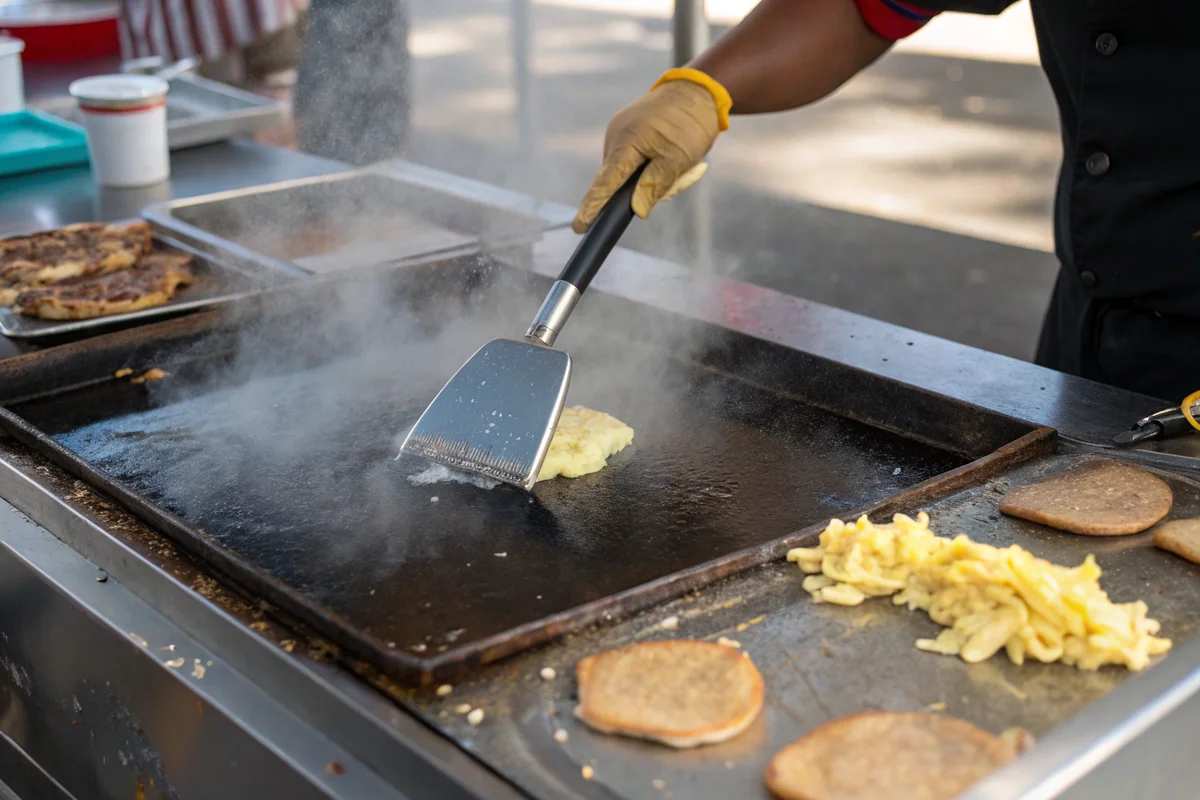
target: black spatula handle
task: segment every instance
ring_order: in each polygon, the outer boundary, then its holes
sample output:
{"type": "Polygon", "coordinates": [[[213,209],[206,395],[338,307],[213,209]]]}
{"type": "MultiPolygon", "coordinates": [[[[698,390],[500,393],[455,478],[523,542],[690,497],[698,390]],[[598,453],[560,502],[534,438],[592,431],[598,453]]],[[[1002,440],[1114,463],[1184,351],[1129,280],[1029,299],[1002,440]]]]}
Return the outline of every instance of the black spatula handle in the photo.
{"type": "Polygon", "coordinates": [[[558,279],[574,285],[582,294],[588,286],[634,217],[631,203],[637,183],[647,164],[642,164],[604,206],[568,261],[558,279]]]}

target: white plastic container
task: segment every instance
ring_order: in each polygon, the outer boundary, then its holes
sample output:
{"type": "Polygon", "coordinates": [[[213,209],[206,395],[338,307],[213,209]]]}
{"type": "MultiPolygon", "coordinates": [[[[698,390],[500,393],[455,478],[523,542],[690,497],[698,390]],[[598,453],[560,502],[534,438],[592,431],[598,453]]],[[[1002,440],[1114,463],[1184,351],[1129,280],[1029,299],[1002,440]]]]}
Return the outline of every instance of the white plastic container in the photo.
{"type": "Polygon", "coordinates": [[[0,34],[0,114],[12,113],[23,110],[25,106],[22,63],[21,55],[26,45],[21,40],[0,34]]]}
{"type": "Polygon", "coordinates": [[[147,186],[167,181],[170,173],[166,117],[166,95],[170,85],[163,79],[150,75],[118,74],[91,77],[75,81],[69,87],[70,94],[76,98],[88,136],[88,147],[93,173],[101,187],[128,188],[147,186]]]}

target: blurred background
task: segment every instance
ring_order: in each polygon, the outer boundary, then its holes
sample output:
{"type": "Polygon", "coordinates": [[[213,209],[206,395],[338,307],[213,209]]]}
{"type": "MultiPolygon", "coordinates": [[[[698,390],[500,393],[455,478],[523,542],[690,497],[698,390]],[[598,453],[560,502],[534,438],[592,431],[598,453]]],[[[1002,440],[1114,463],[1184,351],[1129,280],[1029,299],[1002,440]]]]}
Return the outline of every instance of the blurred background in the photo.
{"type": "MultiPolygon", "coordinates": [[[[1060,149],[1056,108],[1038,61],[1028,3],[1022,1],[997,18],[944,14],[825,101],[805,110],[736,120],[710,155],[711,171],[698,190],[662,208],[649,223],[632,227],[626,243],[636,249],[1018,358],[1030,358],[1055,272],[1050,215],[1060,149]]],[[[673,59],[672,0],[277,0],[300,10],[293,23],[236,52],[203,64],[201,74],[295,103],[294,120],[256,135],[257,140],[359,163],[396,156],[572,205],[579,201],[599,163],[605,125],[615,111],[648,88],[673,59]]],[[[708,0],[707,13],[714,39],[751,9],[755,0],[708,0]]],[[[40,0],[0,0],[0,11],[30,7],[40,0]]],[[[93,0],[77,0],[75,6],[118,6],[93,0]]]]}

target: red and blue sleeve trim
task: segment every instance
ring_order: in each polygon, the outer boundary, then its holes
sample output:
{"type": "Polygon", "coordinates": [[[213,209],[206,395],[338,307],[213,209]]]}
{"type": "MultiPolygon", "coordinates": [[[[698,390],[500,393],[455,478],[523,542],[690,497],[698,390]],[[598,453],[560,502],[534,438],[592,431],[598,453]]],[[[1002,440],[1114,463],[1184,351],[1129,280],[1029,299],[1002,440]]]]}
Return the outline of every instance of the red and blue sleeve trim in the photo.
{"type": "Polygon", "coordinates": [[[869,27],[882,36],[893,41],[906,37],[917,31],[939,12],[925,10],[902,0],[854,0],[860,14],[869,27]]]}

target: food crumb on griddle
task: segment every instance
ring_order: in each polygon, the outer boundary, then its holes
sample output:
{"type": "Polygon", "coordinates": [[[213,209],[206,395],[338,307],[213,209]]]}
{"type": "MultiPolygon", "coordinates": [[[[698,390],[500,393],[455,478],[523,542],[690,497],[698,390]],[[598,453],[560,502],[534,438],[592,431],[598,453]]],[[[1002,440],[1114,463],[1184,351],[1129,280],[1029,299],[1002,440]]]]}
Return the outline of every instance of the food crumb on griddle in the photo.
{"type": "Polygon", "coordinates": [[[484,709],[476,708],[467,715],[467,720],[470,725],[477,726],[482,723],[485,715],[484,709]]]}
{"type": "Polygon", "coordinates": [[[161,380],[168,376],[168,373],[161,369],[157,368],[152,368],[141,375],[130,379],[130,384],[140,384],[151,381],[161,380]]]}
{"type": "Polygon", "coordinates": [[[200,659],[194,659],[193,668],[191,676],[198,679],[203,679],[205,675],[206,670],[205,666],[200,663],[200,659]]]}
{"type": "Polygon", "coordinates": [[[551,667],[543,667],[540,671],[540,677],[545,680],[551,680],[555,679],[556,675],[556,671],[551,667]]]}
{"type": "Polygon", "coordinates": [[[467,703],[462,703],[455,707],[454,713],[461,715],[468,714],[472,710],[472,706],[467,703]]]}
{"type": "Polygon", "coordinates": [[[1018,727],[1014,727],[1004,730],[999,734],[999,738],[1004,742],[1010,746],[1017,755],[1021,755],[1030,750],[1036,744],[1036,740],[1032,733],[1023,728],[1018,727]]]}
{"type": "Polygon", "coordinates": [[[561,728],[556,730],[553,735],[554,741],[560,744],[565,744],[569,738],[568,732],[564,729],[561,728]]]}
{"type": "Polygon", "coordinates": [[[581,774],[584,779],[589,781],[593,779],[595,773],[593,767],[589,765],[584,765],[581,770],[581,774]]]}
{"type": "Polygon", "coordinates": [[[439,686],[436,690],[436,695],[439,697],[444,697],[449,695],[453,690],[453,686],[449,684],[444,684],[439,686]]]}
{"type": "Polygon", "coordinates": [[[133,370],[130,368],[124,368],[114,371],[114,377],[118,379],[126,377],[132,374],[133,370]]]}
{"type": "Polygon", "coordinates": [[[326,771],[334,775],[342,775],[346,772],[344,768],[338,761],[331,761],[326,767],[326,771]]]}
{"type": "Polygon", "coordinates": [[[671,616],[662,620],[659,625],[663,630],[672,631],[678,630],[679,626],[679,620],[678,616],[671,616]]]}
{"type": "Polygon", "coordinates": [[[164,666],[171,668],[176,669],[183,666],[186,660],[182,657],[170,660],[164,662],[164,666]]]}
{"type": "Polygon", "coordinates": [[[143,647],[147,646],[147,641],[135,633],[131,632],[128,635],[134,642],[143,647]]]}
{"type": "Polygon", "coordinates": [[[735,640],[722,636],[717,639],[717,644],[735,649],[741,649],[741,643],[735,640]]]}

